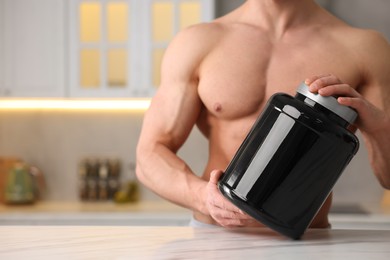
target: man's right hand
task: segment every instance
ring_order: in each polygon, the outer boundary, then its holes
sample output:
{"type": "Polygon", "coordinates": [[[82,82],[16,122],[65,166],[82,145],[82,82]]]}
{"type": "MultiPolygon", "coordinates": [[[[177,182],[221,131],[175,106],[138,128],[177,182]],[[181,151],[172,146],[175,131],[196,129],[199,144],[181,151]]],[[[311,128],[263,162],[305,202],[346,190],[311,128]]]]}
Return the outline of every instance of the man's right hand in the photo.
{"type": "Polygon", "coordinates": [[[218,181],[220,177],[224,172],[220,170],[213,170],[210,174],[210,179],[207,185],[207,198],[206,205],[210,215],[218,224],[224,227],[238,227],[252,225],[255,221],[254,219],[242,211],[225,198],[221,193],[218,188],[218,181]]]}

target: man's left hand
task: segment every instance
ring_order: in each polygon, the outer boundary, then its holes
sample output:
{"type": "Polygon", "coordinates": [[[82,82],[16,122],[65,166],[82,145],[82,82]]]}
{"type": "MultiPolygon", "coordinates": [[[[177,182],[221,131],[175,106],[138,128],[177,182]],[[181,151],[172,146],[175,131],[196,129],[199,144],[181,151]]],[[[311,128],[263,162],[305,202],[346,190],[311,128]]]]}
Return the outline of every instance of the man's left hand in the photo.
{"type": "Polygon", "coordinates": [[[338,102],[342,105],[348,106],[354,109],[358,112],[358,117],[355,126],[367,134],[375,134],[375,132],[389,125],[390,119],[388,115],[382,110],[375,106],[366,99],[355,89],[348,84],[343,82],[338,78],[331,74],[326,74],[328,75],[314,76],[305,80],[305,84],[309,86],[309,90],[313,93],[317,93],[323,96],[337,96],[338,102]]]}

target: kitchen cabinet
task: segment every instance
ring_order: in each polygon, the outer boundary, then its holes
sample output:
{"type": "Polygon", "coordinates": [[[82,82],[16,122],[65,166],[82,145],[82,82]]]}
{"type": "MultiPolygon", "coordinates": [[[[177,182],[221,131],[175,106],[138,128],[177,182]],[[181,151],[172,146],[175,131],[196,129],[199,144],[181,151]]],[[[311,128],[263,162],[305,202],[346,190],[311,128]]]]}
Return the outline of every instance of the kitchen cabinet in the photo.
{"type": "Polygon", "coordinates": [[[187,26],[204,21],[209,21],[214,18],[214,0],[120,0],[116,1],[106,0],[91,1],[87,0],[0,0],[0,97],[144,97],[153,96],[160,82],[160,68],[162,57],[167,46],[177,32],[187,26]]]}
{"type": "Polygon", "coordinates": [[[177,32],[187,26],[205,21],[210,21],[214,16],[214,0],[128,0],[114,1],[102,0],[98,1],[72,0],[69,8],[70,48],[70,97],[148,97],[153,96],[160,82],[160,67],[163,54],[169,43],[177,32]]]}
{"type": "Polygon", "coordinates": [[[1,43],[0,48],[0,96],[7,97],[61,97],[65,95],[65,35],[64,31],[65,25],[64,0],[36,0],[32,1],[14,0],[2,0],[0,7],[0,39],[1,43]]]}

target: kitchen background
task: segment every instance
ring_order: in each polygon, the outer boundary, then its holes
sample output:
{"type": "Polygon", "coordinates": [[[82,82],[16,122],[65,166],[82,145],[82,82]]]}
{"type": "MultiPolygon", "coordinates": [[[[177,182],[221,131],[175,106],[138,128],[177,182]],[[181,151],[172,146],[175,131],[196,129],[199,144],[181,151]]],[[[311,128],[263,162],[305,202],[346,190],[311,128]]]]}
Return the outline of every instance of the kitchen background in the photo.
{"type": "MultiPolygon", "coordinates": [[[[0,108],[0,157],[18,157],[41,169],[45,175],[47,188],[43,198],[50,201],[79,201],[79,166],[82,159],[93,157],[119,159],[122,163],[121,182],[135,179],[133,168],[135,160],[135,149],[142,124],[144,110],[115,109],[111,110],[27,109],[0,108]]],[[[72,35],[75,25],[72,9],[75,5],[85,3],[95,3],[100,1],[20,0],[0,0],[0,91],[1,101],[13,100],[17,97],[52,97],[89,98],[87,90],[91,90],[93,97],[109,97],[122,94],[123,86],[123,75],[110,71],[104,76],[115,83],[119,94],[113,94],[108,90],[97,94],[96,72],[100,67],[94,69],[93,61],[99,61],[93,52],[84,52],[79,60],[71,51],[80,48],[92,49],[96,47],[93,43],[75,40],[72,35]],[[54,21],[42,20],[34,25],[34,21],[28,21],[27,17],[34,18],[34,12],[54,21]],[[81,77],[81,91],[75,90],[75,81],[81,77]],[[44,91],[40,92],[39,86],[48,86],[44,91]],[[55,30],[55,26],[59,26],[63,30],[55,30]]],[[[335,202],[379,202],[383,193],[370,168],[365,147],[362,145],[360,150],[335,187],[335,202]]],[[[390,2],[386,0],[328,0],[318,2],[333,13],[352,25],[381,31],[390,41],[390,2]]],[[[157,42],[166,32],[152,36],[151,41],[156,41],[145,55],[151,58],[152,64],[142,64],[132,72],[134,85],[155,85],[159,76],[154,72],[166,43],[157,42]],[[136,76],[144,74],[143,67],[152,74],[149,81],[142,78],[137,82],[136,76]]],[[[195,128],[188,141],[179,153],[196,173],[201,173],[207,158],[207,142],[195,128]]],[[[207,8],[204,14],[194,18],[184,15],[188,24],[197,19],[206,20],[212,16],[208,12],[215,12],[216,16],[220,16],[243,3],[243,0],[217,0],[214,7],[207,8]]],[[[122,64],[120,52],[112,52],[105,62],[103,57],[99,64],[107,63],[122,64]]],[[[147,201],[160,201],[158,197],[141,186],[141,199],[147,201]]],[[[153,86],[151,90],[141,90],[123,94],[128,97],[151,96],[153,92],[153,86]]],[[[152,9],[169,20],[169,7],[162,5],[152,9]]],[[[199,13],[199,5],[190,6],[196,2],[207,5],[210,1],[181,1],[191,3],[184,7],[199,13]]],[[[134,4],[135,8],[145,9],[145,4],[138,1],[128,1],[134,4]]],[[[132,55],[141,55],[144,49],[132,51],[132,55]]],[[[112,49],[120,49],[121,45],[115,42],[112,49]]],[[[146,21],[145,25],[154,25],[153,21],[146,21]]],[[[111,44],[98,42],[99,47],[111,44]]],[[[125,46],[133,45],[133,41],[128,41],[125,46]]],[[[159,2],[181,2],[179,1],[154,1],[159,2]]],[[[81,28],[83,22],[80,17],[81,28]]]]}

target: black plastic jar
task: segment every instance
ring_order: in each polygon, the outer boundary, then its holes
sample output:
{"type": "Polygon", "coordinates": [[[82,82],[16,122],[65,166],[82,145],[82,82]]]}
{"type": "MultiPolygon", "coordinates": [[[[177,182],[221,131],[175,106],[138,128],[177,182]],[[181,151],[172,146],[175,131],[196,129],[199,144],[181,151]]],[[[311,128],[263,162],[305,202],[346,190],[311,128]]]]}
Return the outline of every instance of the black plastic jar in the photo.
{"type": "Polygon", "coordinates": [[[298,87],[296,97],[281,93],[273,95],[268,102],[264,110],[255,123],[225,171],[218,184],[220,190],[224,196],[241,209],[262,223],[278,232],[294,239],[299,239],[303,234],[325,201],[342,172],[356,153],[359,146],[358,138],[347,128],[353,123],[357,116],[356,111],[351,108],[340,105],[334,97],[325,97],[310,92],[307,85],[303,83],[298,87]]]}

